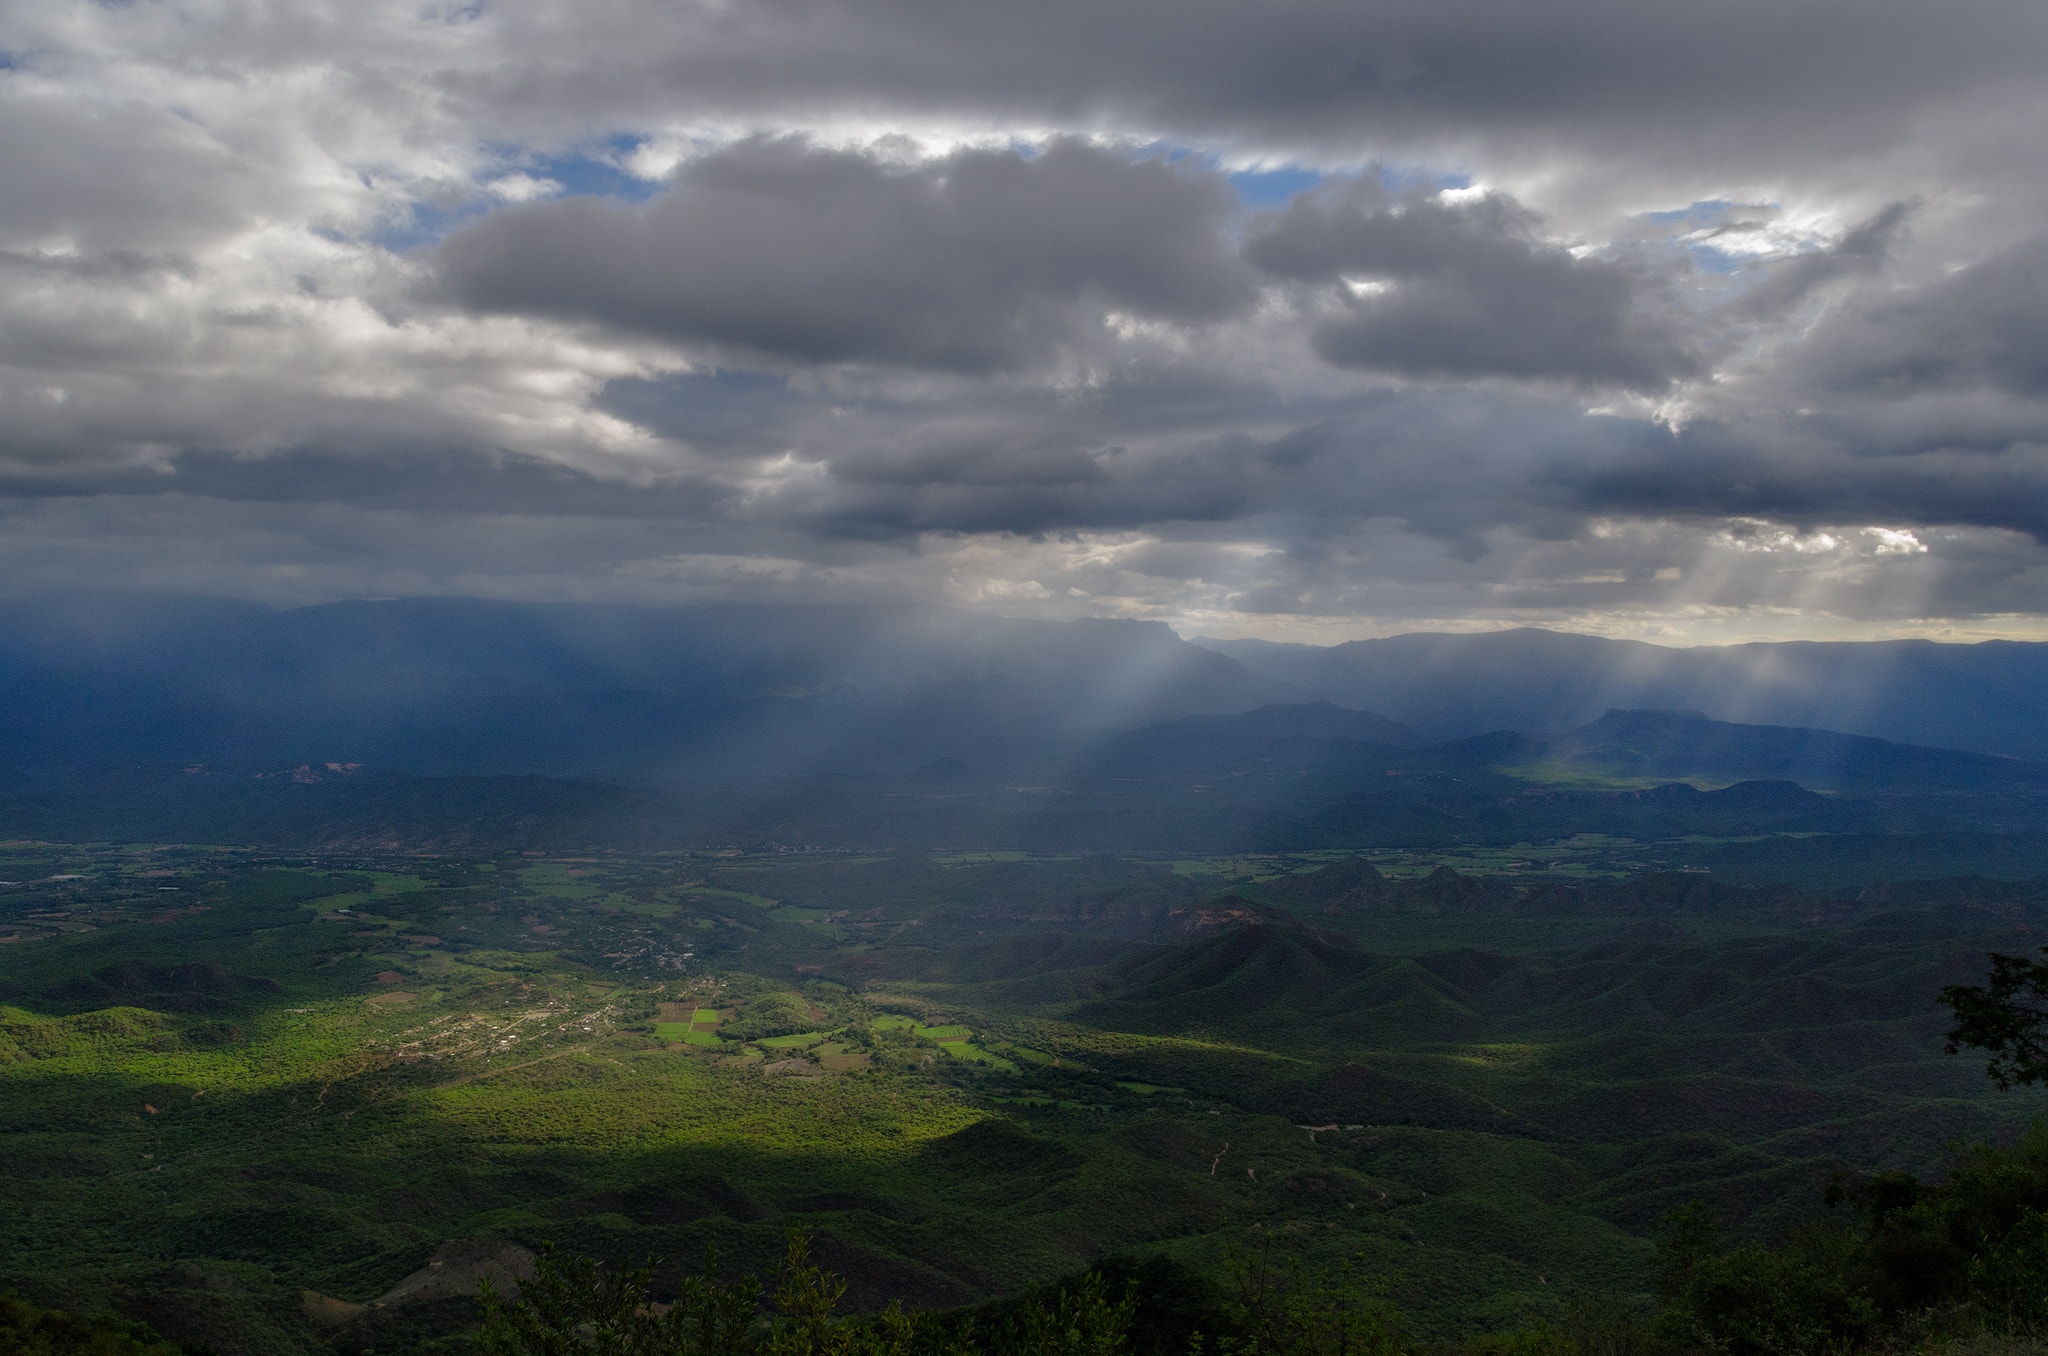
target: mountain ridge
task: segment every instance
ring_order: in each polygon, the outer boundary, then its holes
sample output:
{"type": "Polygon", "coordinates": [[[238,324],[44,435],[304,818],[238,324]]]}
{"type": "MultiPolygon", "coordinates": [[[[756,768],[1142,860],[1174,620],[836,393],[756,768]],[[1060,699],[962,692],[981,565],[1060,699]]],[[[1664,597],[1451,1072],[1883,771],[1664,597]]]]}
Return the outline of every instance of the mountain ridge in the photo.
{"type": "Polygon", "coordinates": [[[1563,731],[1589,723],[1607,709],[1693,709],[1723,721],[1815,728],[1931,746],[2048,760],[2048,642],[1794,641],[1683,648],[1530,628],[1480,633],[1415,632],[1324,647],[1289,643],[1192,637],[1191,642],[1233,658],[1252,671],[1289,682],[1339,704],[1369,709],[1412,727],[1427,741],[1502,730],[1563,731]]]}

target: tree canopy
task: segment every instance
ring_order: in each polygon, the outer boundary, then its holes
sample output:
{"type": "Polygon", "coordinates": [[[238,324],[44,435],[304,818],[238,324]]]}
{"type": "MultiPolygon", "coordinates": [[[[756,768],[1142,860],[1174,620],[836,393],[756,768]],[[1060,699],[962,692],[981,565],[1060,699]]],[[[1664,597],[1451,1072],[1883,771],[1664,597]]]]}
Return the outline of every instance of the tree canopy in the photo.
{"type": "Polygon", "coordinates": [[[1951,1055],[1966,1047],[1988,1052],[1987,1073],[1999,1088],[2048,1082],[2048,964],[2022,956],[1988,953],[1992,966],[1986,985],[1953,985],[1942,988],[1939,1000],[1953,1011],[1957,1023],[1947,1037],[1946,1048],[1951,1055]]]}

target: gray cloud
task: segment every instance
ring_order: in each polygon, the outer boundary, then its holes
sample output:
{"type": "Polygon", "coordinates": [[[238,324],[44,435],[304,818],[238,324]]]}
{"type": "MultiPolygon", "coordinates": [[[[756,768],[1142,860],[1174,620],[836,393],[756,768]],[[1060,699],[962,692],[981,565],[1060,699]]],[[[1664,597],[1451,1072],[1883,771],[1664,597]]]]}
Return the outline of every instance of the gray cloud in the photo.
{"type": "Polygon", "coordinates": [[[0,587],[142,582],[301,600],[341,593],[474,592],[523,597],[926,596],[1009,609],[1196,617],[1476,619],[1697,627],[1746,608],[1799,619],[2048,614],[2048,251],[2040,123],[2048,14],[2030,0],[1743,0],[1712,9],[1566,0],[1513,12],[1472,0],[996,4],[766,0],[704,8],[631,0],[507,0],[483,10],[371,0],[345,14],[254,0],[229,14],[147,5],[19,8],[0,80],[0,587]],[[1327,187],[1261,215],[1243,211],[1219,167],[1298,158],[1339,172],[1327,187]],[[1388,194],[1351,175],[1370,162],[1476,182],[1472,195],[1388,194]]]}
{"type": "Polygon", "coordinates": [[[1181,173],[1160,160],[1134,161],[1072,141],[1056,141],[1033,158],[1006,151],[967,150],[907,167],[780,138],[743,143],[685,166],[671,189],[642,209],[583,197],[504,210],[451,236],[440,249],[442,274],[455,295],[472,308],[596,321],[677,341],[729,345],[795,361],[900,363],[971,371],[1031,364],[1061,342],[1081,337],[1104,308],[1175,322],[1217,321],[1246,307],[1253,294],[1220,229],[1234,199],[1217,175],[1181,173]]]}
{"type": "Polygon", "coordinates": [[[1738,320],[1764,320],[1780,318],[1818,290],[1839,279],[1871,275],[1881,268],[1912,209],[1908,203],[1893,203],[1853,229],[1832,246],[1793,259],[1773,269],[1770,275],[1730,304],[1726,314],[1738,320]]]}
{"type": "Polygon", "coordinates": [[[508,5],[494,15],[501,42],[522,59],[468,69],[448,82],[451,94],[498,118],[602,114],[635,122],[657,107],[819,121],[846,109],[968,116],[1012,124],[1102,127],[1287,146],[1486,141],[1526,150],[1591,139],[1630,158],[1776,160],[1857,154],[1907,135],[1920,109],[2036,82],[2048,35],[2040,10],[2022,0],[1972,0],[1937,12],[1905,0],[1750,0],[1704,8],[1567,0],[1516,10],[1470,0],[1281,0],[1252,7],[1226,0],[1113,5],[1057,0],[1025,7],[976,2],[936,7],[907,0],[763,0],[743,6],[681,11],[636,0],[594,0],[570,13],[542,4],[508,5]]]}
{"type": "Polygon", "coordinates": [[[1619,456],[1556,459],[1531,473],[1531,494],[1557,496],[1556,502],[1589,513],[1766,519],[1805,529],[1844,523],[1881,523],[1895,525],[1968,525],[2012,530],[2048,544],[2048,444],[2020,444],[1994,452],[1934,449],[1885,456],[1826,438],[1823,420],[1781,426],[1741,427],[1704,423],[1665,439],[1648,433],[1619,456]]]}
{"type": "Polygon", "coordinates": [[[1332,283],[1339,313],[1316,324],[1313,343],[1323,358],[1337,365],[1432,377],[1498,376],[1555,379],[1656,391],[1703,368],[1673,316],[1653,309],[1639,273],[1611,260],[1579,257],[1539,236],[1537,217],[1499,194],[1453,204],[1436,197],[1391,200],[1377,185],[1362,181],[1301,196],[1248,242],[1247,256],[1271,273],[1295,280],[1332,283]]]}
{"type": "Polygon", "coordinates": [[[20,97],[21,74],[0,85],[0,175],[10,187],[0,198],[0,247],[43,251],[88,260],[101,255],[121,256],[158,255],[187,249],[237,225],[251,208],[287,208],[292,196],[287,186],[267,181],[254,157],[239,157],[173,110],[134,101],[20,97]]]}
{"type": "Polygon", "coordinates": [[[1986,386],[2026,396],[2048,396],[2048,235],[2038,235],[1927,284],[1898,290],[1887,289],[1857,297],[1826,318],[1811,338],[1801,364],[1804,376],[1833,391],[1871,391],[1894,395],[1925,389],[1963,389],[1986,386]]]}

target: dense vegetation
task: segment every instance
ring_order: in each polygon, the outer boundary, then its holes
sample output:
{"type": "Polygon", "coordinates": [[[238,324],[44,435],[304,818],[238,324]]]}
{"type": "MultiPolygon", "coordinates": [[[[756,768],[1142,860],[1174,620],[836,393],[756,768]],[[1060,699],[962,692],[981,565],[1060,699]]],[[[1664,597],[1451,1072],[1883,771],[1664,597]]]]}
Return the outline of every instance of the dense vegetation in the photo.
{"type": "Polygon", "coordinates": [[[7,1356],[204,1356],[208,1349],[192,1343],[181,1347],[164,1341],[146,1325],[107,1314],[78,1315],[38,1307],[11,1293],[0,1293],[0,1352],[7,1356]]]}
{"type": "MultiPolygon", "coordinates": [[[[549,1242],[609,1264],[718,1248],[736,1271],[768,1275],[792,1226],[810,1232],[813,1262],[846,1280],[840,1312],[863,1320],[893,1300],[949,1312],[1073,1275],[1112,1253],[1171,1263],[1221,1289],[1189,1301],[1209,1333],[1232,1300],[1231,1260],[1265,1232],[1313,1278],[1347,1263],[1410,1343],[1477,1342],[1487,1334],[1581,1334],[1597,1311],[1648,1343],[1653,1307],[1710,1325],[1731,1285],[1800,1290],[1823,1261],[1845,1277],[1843,1341],[1901,1332],[1885,1278],[1895,1240],[1949,1239],[1953,1285],[1931,1303],[1994,1308],[1998,1275],[2027,1264],[2024,1210],[1982,1244],[1978,1181],[2022,1179],[2039,1091],[1995,1091],[1972,1060],[1946,1056],[1939,987],[1982,982],[1987,952],[2022,953],[2044,918],[2034,886],[1975,881],[1889,886],[1847,899],[1681,873],[1631,875],[1604,842],[1440,866],[1425,853],[1163,860],[828,855],[268,859],[215,849],[5,849],[0,952],[0,1280],[46,1308],[119,1313],[224,1352],[456,1350],[475,1303],[455,1282],[549,1242]],[[1697,1199],[1723,1223],[1713,1239],[1659,1252],[1657,1222],[1697,1199]],[[1950,1141],[2019,1145],[1956,1161],[1950,1141]]],[[[664,1303],[681,1281],[665,1270],[648,1282],[664,1303]]]]}

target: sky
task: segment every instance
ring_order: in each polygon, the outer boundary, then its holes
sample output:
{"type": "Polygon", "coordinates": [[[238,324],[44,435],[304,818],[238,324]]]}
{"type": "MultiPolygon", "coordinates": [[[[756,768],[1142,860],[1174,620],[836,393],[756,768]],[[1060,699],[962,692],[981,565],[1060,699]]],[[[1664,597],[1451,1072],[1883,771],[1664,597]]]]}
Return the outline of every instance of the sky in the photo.
{"type": "Polygon", "coordinates": [[[1184,633],[1310,641],[1527,624],[1674,643],[1894,636],[2048,638],[2048,9],[2034,0],[1727,0],[1713,7],[1607,0],[597,0],[217,0],[211,3],[0,1],[0,592],[143,588],[297,604],[413,594],[620,602],[912,600],[1021,616],[1160,618],[1184,633]]]}

